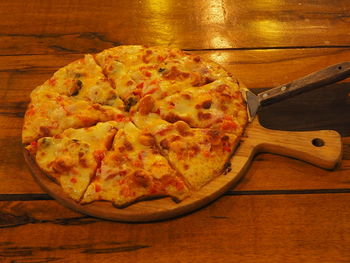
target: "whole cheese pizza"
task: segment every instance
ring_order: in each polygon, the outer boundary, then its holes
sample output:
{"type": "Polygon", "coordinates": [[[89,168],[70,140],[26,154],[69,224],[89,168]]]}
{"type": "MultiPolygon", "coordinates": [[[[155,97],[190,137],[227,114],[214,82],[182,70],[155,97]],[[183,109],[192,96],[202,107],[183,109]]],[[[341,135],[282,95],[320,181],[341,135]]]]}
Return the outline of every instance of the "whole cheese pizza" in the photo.
{"type": "Polygon", "coordinates": [[[23,143],[43,172],[62,187],[62,191],[74,201],[85,205],[98,200],[111,202],[118,207],[124,207],[137,201],[168,196],[177,202],[189,197],[194,193],[219,176],[224,176],[228,163],[240,140],[247,122],[247,112],[240,82],[218,64],[175,48],[165,47],[149,47],[133,45],[111,48],[94,55],[88,55],[60,69],[47,81],[33,90],[30,96],[31,99],[25,114],[22,136],[23,143]]]}

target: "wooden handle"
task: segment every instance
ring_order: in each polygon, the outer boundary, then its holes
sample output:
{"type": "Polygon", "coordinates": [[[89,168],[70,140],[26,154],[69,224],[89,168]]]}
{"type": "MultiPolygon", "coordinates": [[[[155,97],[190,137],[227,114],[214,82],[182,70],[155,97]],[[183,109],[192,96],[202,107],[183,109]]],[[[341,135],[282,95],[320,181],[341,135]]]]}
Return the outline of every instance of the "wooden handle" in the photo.
{"type": "Polygon", "coordinates": [[[252,144],[255,148],[255,153],[260,152],[265,152],[274,153],[291,157],[305,161],[325,169],[335,169],[341,160],[342,156],[342,145],[341,136],[336,131],[326,130],[317,131],[297,132],[270,130],[257,125],[254,128],[250,130],[248,135],[252,144]]]}
{"type": "Polygon", "coordinates": [[[281,100],[285,98],[294,96],[303,92],[308,91],[330,84],[337,82],[346,78],[350,76],[350,62],[345,62],[334,65],[321,70],[310,74],[304,77],[287,84],[282,85],[264,92],[258,94],[260,105],[267,105],[281,100]]]}

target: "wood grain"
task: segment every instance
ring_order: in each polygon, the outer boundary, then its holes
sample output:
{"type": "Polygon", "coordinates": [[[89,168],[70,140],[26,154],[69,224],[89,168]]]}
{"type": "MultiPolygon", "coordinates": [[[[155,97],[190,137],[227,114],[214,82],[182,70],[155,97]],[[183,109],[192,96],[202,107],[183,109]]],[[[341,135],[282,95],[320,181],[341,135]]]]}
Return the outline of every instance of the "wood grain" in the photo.
{"type": "MultiPolygon", "coordinates": [[[[55,70],[82,56],[82,54],[67,54],[63,55],[7,56],[0,56],[0,180],[0,193],[7,194],[14,194],[43,193],[31,177],[22,157],[22,150],[20,138],[21,134],[22,120],[29,98],[30,91],[50,77],[55,70]]],[[[229,51],[192,51],[214,60],[222,64],[229,70],[240,77],[242,81],[257,92],[285,83],[326,66],[346,60],[350,60],[350,49],[330,49],[261,50],[229,51]]],[[[350,109],[350,86],[348,82],[344,82],[320,89],[262,109],[259,115],[261,121],[264,126],[271,129],[290,130],[306,130],[335,129],[344,136],[350,136],[350,120],[348,116],[350,109]]],[[[350,141],[344,140],[344,159],[341,169],[335,173],[331,173],[296,160],[288,159],[284,157],[265,154],[257,156],[242,183],[238,185],[238,189],[245,191],[258,190],[325,189],[348,188],[350,180],[349,167],[350,141]]]]}
{"type": "Polygon", "coordinates": [[[348,207],[350,200],[350,194],[317,194],[313,195],[235,196],[225,196],[209,206],[189,215],[172,220],[148,224],[127,224],[97,220],[93,218],[83,217],[62,207],[53,201],[0,202],[1,215],[0,258],[6,262],[80,262],[153,262],[156,257],[158,262],[229,262],[233,259],[243,263],[254,262],[328,262],[346,262],[350,260],[350,233],[349,222],[350,215],[348,207]]]}
{"type": "MultiPolygon", "coordinates": [[[[309,49],[294,49],[290,50],[278,49],[240,50],[191,51],[191,53],[199,54],[220,64],[240,79],[249,89],[262,88],[271,88],[286,83],[304,76],[309,73],[319,70],[330,65],[350,60],[350,48],[326,48],[324,49],[313,48],[309,49]]],[[[18,92],[16,95],[20,98],[24,97],[28,98],[30,91],[36,86],[41,84],[46,80],[58,69],[77,59],[83,57],[83,54],[66,54],[62,55],[58,54],[46,55],[0,56],[0,90],[1,94],[0,99],[4,96],[6,89],[9,96],[13,92],[18,92]],[[21,97],[18,91],[19,89],[24,89],[21,97]]]]}
{"type": "Polygon", "coordinates": [[[27,150],[24,150],[24,157],[35,179],[45,192],[49,194],[63,205],[78,212],[97,217],[112,220],[130,222],[143,222],[168,219],[181,215],[186,214],[206,205],[219,197],[228,191],[246,172],[254,156],[260,152],[266,152],[275,153],[306,161],[313,164],[326,169],[335,169],[342,158],[342,144],[340,135],[334,131],[296,132],[292,132],[269,130],[261,127],[256,117],[247,127],[241,143],[227,166],[229,169],[222,175],[213,180],[198,191],[194,192],[187,198],[179,203],[174,202],[168,198],[139,202],[122,209],[114,208],[110,202],[96,202],[85,205],[81,205],[75,202],[66,195],[60,187],[46,176],[37,165],[27,150]],[[322,142],[322,144],[316,144],[315,140],[322,142]]]}
{"type": "Polygon", "coordinates": [[[66,0],[60,1],[48,0],[26,1],[17,0],[13,1],[0,1],[0,55],[78,53],[95,52],[110,47],[121,44],[173,45],[188,49],[209,49],[285,47],[310,47],[349,46],[350,37],[348,29],[350,7],[347,0],[324,1],[320,0],[312,1],[261,1],[257,0],[243,1],[186,1],[181,3],[171,0],[154,1],[156,0],[140,1],[136,0],[104,1],[97,2],[92,0],[88,0],[83,2],[66,0]]]}
{"type": "Polygon", "coordinates": [[[329,65],[350,60],[349,4],[347,0],[326,1],[322,0],[289,1],[263,0],[210,1],[138,0],[101,1],[5,0],[0,2],[0,230],[0,262],[24,263],[59,262],[247,262],[312,262],[338,263],[350,261],[349,195],[350,191],[350,89],[349,80],[264,108],[258,115],[266,128],[294,131],[300,130],[336,129],[342,136],[344,154],[340,168],[334,173],[295,159],[263,153],[256,156],[248,172],[234,189],[229,190],[222,198],[202,209],[180,218],[149,224],[127,224],[104,221],[75,213],[59,204],[41,191],[30,175],[23,160],[20,139],[22,119],[31,90],[49,78],[54,71],[86,53],[92,53],[120,44],[159,44],[172,45],[187,49],[219,62],[240,78],[247,86],[257,92],[286,83],[329,65]]]}
{"type": "MultiPolygon", "coordinates": [[[[212,60],[220,64],[226,68],[241,80],[247,87],[252,89],[259,88],[271,88],[291,81],[304,76],[309,73],[319,70],[330,65],[350,60],[350,48],[335,48],[319,49],[316,48],[312,49],[304,49],[282,50],[278,49],[246,50],[192,51],[191,52],[212,60]]],[[[83,54],[69,54],[61,55],[57,54],[55,55],[9,56],[0,56],[0,99],[8,99],[10,103],[14,99],[28,99],[29,92],[36,86],[41,84],[46,80],[59,68],[83,56],[83,54]]]]}

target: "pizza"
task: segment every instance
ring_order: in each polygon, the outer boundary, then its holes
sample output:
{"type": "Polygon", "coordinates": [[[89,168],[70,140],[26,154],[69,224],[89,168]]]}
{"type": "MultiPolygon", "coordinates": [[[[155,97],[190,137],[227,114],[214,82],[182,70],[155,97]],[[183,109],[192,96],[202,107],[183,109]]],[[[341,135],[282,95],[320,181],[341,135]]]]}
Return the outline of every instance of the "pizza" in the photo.
{"type": "Polygon", "coordinates": [[[33,90],[25,116],[22,133],[22,142],[42,171],[49,177],[62,187],[62,191],[70,198],[81,205],[97,201],[107,201],[118,207],[124,207],[138,201],[164,197],[170,197],[176,202],[180,202],[205,186],[226,172],[232,156],[239,143],[248,120],[245,101],[242,95],[244,88],[241,83],[220,65],[196,55],[186,53],[180,49],[160,46],[152,47],[129,45],[108,49],[94,55],[89,54],[56,71],[51,78],[33,90]]]}

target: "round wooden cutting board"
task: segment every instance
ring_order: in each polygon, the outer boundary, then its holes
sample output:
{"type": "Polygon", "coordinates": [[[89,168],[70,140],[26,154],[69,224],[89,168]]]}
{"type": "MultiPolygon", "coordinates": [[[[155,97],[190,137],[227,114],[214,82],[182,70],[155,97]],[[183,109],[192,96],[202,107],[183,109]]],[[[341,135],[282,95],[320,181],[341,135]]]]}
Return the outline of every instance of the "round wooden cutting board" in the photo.
{"type": "Polygon", "coordinates": [[[101,218],[118,221],[137,222],[153,221],[167,219],[184,214],[188,213],[205,205],[217,198],[233,187],[234,185],[245,172],[249,166],[255,154],[262,152],[274,153],[292,157],[305,161],[326,169],[334,169],[340,161],[342,156],[342,148],[341,137],[337,132],[328,130],[307,132],[294,132],[271,130],[263,128],[259,123],[256,117],[248,126],[240,145],[237,149],[231,160],[231,171],[218,177],[188,198],[179,203],[175,203],[171,198],[164,198],[146,201],[142,201],[131,205],[125,208],[116,208],[111,203],[100,201],[85,205],[80,205],[66,196],[62,191],[61,187],[47,177],[40,169],[32,158],[28,151],[24,149],[24,156],[34,177],[42,189],[63,205],[78,212],[101,218]]]}

